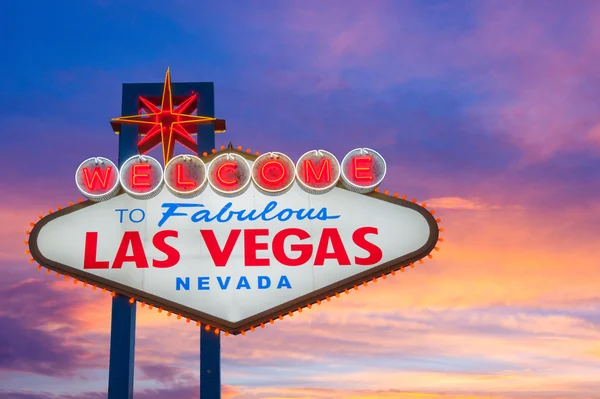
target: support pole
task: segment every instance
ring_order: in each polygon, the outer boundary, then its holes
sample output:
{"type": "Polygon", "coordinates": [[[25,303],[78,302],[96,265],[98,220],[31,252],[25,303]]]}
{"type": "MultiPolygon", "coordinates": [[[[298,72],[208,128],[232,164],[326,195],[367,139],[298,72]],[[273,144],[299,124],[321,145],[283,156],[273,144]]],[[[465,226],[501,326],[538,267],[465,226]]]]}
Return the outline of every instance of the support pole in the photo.
{"type": "MultiPolygon", "coordinates": [[[[128,297],[118,294],[112,299],[109,371],[108,394],[108,399],[132,399],[133,397],[136,314],[136,302],[131,304],[128,297]]],[[[133,126],[124,126],[119,136],[118,164],[119,168],[128,159],[138,153],[137,144],[138,139],[137,128],[133,126]]],[[[127,98],[128,93],[123,86],[122,115],[131,115],[137,112],[137,97],[134,102],[127,98]]]]}
{"type": "Polygon", "coordinates": [[[200,364],[201,368],[200,381],[200,399],[221,399],[221,377],[220,354],[220,335],[215,334],[214,331],[207,331],[202,327],[200,337],[200,364]]]}
{"type": "MultiPolygon", "coordinates": [[[[220,362],[221,358],[220,341],[221,339],[220,334],[215,334],[214,330],[206,331],[205,328],[201,328],[200,333],[200,399],[221,399],[221,371],[220,362]]],[[[198,148],[198,154],[200,155],[204,152],[210,153],[215,147],[215,138],[214,125],[199,125],[197,138],[198,148]]],[[[198,115],[213,117],[215,116],[214,101],[214,88],[211,95],[199,96],[197,111],[198,115]]]]}

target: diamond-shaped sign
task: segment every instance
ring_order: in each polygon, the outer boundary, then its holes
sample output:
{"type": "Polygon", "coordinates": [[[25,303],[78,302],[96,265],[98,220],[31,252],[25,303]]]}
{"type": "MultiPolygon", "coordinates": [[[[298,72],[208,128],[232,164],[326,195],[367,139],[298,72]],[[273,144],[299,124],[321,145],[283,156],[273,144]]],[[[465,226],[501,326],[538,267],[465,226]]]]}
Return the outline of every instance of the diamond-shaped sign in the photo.
{"type": "MultiPolygon", "coordinates": [[[[439,232],[436,220],[426,209],[412,202],[377,193],[361,194],[347,190],[340,184],[323,195],[311,195],[296,183],[283,195],[270,195],[251,185],[239,196],[226,196],[207,187],[195,198],[177,197],[165,188],[151,199],[139,200],[122,193],[104,202],[86,201],[48,215],[35,225],[30,236],[30,249],[33,257],[40,265],[197,321],[236,334],[352,288],[412,263],[428,255],[435,247],[439,232]]],[[[238,152],[251,162],[257,157],[238,152]]]]}

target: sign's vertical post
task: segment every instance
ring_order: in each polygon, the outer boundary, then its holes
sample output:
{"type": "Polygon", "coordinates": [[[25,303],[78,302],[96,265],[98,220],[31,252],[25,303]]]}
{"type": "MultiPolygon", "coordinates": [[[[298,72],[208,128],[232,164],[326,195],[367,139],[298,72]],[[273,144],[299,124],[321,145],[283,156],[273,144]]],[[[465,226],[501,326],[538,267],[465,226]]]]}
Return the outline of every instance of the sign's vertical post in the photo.
{"type": "Polygon", "coordinates": [[[202,327],[200,337],[200,360],[201,364],[200,385],[200,399],[221,399],[221,390],[220,343],[220,336],[211,331],[207,331],[202,327]]]}
{"type": "MultiPolygon", "coordinates": [[[[133,399],[136,314],[136,303],[130,303],[128,297],[117,294],[112,300],[109,370],[108,399],[133,399]]],[[[137,126],[124,125],[119,135],[118,162],[119,168],[129,158],[138,153],[137,145],[138,139],[137,126]]],[[[123,85],[122,104],[122,115],[129,115],[137,113],[137,96],[126,90],[127,85],[123,85]]]]}
{"type": "MultiPolygon", "coordinates": [[[[208,331],[201,327],[200,334],[200,399],[221,399],[221,371],[220,362],[221,358],[220,341],[220,334],[216,334],[212,329],[208,331]]],[[[204,152],[210,153],[215,147],[215,131],[213,123],[206,125],[199,125],[197,137],[198,153],[200,156],[204,152]]],[[[210,89],[199,94],[197,106],[197,115],[215,117],[214,96],[214,86],[211,85],[210,89]]]]}

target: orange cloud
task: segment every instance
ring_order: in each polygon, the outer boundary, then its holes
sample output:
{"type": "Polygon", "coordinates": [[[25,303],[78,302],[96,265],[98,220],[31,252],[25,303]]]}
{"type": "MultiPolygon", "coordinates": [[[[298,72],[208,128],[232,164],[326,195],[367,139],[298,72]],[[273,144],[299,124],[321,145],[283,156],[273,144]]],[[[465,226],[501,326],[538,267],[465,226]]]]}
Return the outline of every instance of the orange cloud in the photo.
{"type": "MultiPolygon", "coordinates": [[[[525,399],[548,399],[547,395],[535,391],[531,392],[521,392],[508,396],[504,394],[492,393],[468,393],[464,394],[450,393],[432,393],[424,391],[415,391],[408,389],[402,389],[398,390],[394,389],[336,389],[314,388],[301,388],[297,387],[291,388],[255,388],[241,387],[241,396],[234,396],[239,399],[252,399],[256,398],[265,399],[298,399],[302,398],[311,399],[380,399],[378,398],[391,399],[506,399],[514,397],[525,399]]],[[[552,399],[563,399],[572,398],[572,395],[551,395],[552,399]]],[[[583,398],[591,398],[591,396],[580,396],[583,398]]]]}
{"type": "Polygon", "coordinates": [[[432,198],[424,201],[429,208],[436,209],[454,209],[477,210],[483,210],[498,209],[501,207],[497,205],[491,205],[480,202],[481,201],[477,199],[469,200],[464,198],[458,197],[442,197],[438,198],[432,198]]]}

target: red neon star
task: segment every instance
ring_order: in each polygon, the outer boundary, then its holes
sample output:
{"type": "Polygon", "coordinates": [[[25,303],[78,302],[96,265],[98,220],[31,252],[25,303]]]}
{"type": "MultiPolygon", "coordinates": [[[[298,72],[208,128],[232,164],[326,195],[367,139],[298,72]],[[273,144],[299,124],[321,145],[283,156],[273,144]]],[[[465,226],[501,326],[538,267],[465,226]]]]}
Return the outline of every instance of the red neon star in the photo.
{"type": "Polygon", "coordinates": [[[173,109],[173,98],[171,88],[170,70],[167,69],[160,107],[147,98],[139,96],[140,106],[146,113],[137,115],[113,118],[111,124],[116,134],[120,132],[121,124],[137,124],[139,134],[144,136],[138,143],[138,149],[141,154],[147,153],[158,145],[162,143],[164,165],[173,157],[176,140],[194,153],[197,149],[196,142],[192,136],[197,130],[196,125],[214,123],[216,132],[225,132],[225,120],[208,117],[192,115],[196,107],[197,93],[194,93],[173,109]]]}

